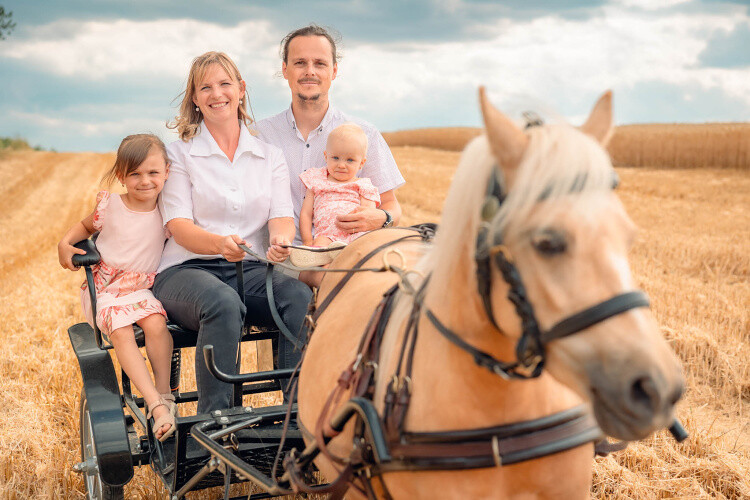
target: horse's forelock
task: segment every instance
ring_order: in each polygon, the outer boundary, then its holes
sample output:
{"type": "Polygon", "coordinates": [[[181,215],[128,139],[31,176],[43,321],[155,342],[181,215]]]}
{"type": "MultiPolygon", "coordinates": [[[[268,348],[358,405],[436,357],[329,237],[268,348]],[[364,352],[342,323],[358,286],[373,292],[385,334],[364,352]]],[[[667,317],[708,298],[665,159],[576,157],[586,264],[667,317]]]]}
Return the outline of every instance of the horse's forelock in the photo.
{"type": "Polygon", "coordinates": [[[576,200],[581,203],[590,203],[590,198],[584,195],[594,192],[606,192],[611,189],[615,174],[607,154],[595,140],[569,125],[550,125],[528,129],[528,133],[530,137],[529,146],[514,176],[514,181],[504,201],[493,222],[493,231],[505,232],[511,221],[522,223],[515,226],[522,226],[531,211],[540,200],[551,202],[564,197],[568,200],[576,200]]]}
{"type": "MultiPolygon", "coordinates": [[[[607,154],[595,140],[569,125],[547,125],[530,128],[527,132],[530,138],[529,145],[513,177],[513,184],[507,191],[507,196],[492,223],[493,232],[504,232],[510,221],[523,221],[541,198],[550,201],[563,197],[569,198],[571,192],[583,194],[596,191],[605,191],[611,188],[613,180],[613,170],[607,154]]],[[[497,164],[491,152],[486,136],[480,136],[469,143],[463,152],[444,206],[439,230],[436,236],[434,249],[424,260],[421,266],[424,270],[434,269],[434,266],[449,266],[466,251],[467,244],[472,255],[484,200],[491,171],[497,164]]],[[[451,283],[439,283],[440,277],[436,276],[433,280],[433,285],[442,290],[451,283]]],[[[587,202],[588,197],[580,196],[581,203],[587,202]]]]}

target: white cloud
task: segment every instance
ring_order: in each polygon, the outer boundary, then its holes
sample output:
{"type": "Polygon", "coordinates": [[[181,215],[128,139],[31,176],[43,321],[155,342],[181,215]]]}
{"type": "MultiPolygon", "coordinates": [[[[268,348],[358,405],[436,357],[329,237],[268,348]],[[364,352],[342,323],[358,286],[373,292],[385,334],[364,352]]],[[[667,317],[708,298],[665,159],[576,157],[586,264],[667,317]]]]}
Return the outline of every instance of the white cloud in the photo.
{"type": "Polygon", "coordinates": [[[410,106],[431,101],[437,106],[445,105],[443,101],[458,92],[473,93],[480,84],[487,85],[502,102],[510,102],[526,94],[559,102],[569,96],[596,95],[608,88],[628,89],[642,82],[658,82],[679,86],[697,85],[705,89],[718,89],[730,96],[744,100],[750,105],[750,70],[700,68],[697,63],[712,33],[730,30],[749,19],[746,13],[737,10],[733,15],[704,13],[646,16],[621,7],[607,6],[595,17],[584,20],[572,20],[549,16],[526,21],[501,20],[493,27],[484,27],[485,32],[494,33],[489,39],[459,42],[363,45],[349,47],[346,58],[339,69],[338,98],[344,99],[351,108],[376,107],[380,112],[405,113],[410,106]]]}
{"type": "MultiPolygon", "coordinates": [[[[686,89],[714,90],[750,104],[750,68],[701,68],[698,61],[713,33],[728,32],[750,19],[745,8],[722,6],[707,12],[677,12],[666,8],[646,13],[646,0],[617,0],[593,11],[589,19],[567,19],[550,15],[529,20],[505,19],[464,28],[482,35],[479,39],[454,41],[357,43],[347,39],[345,56],[332,94],[335,105],[392,128],[407,123],[425,124],[417,114],[431,109],[435,125],[451,125],[459,103],[474,103],[478,85],[486,85],[497,104],[510,111],[533,108],[552,115],[538,99],[546,100],[559,109],[567,103],[596,98],[604,89],[626,90],[651,81],[686,89]]],[[[118,81],[119,88],[127,88],[128,82],[138,82],[140,89],[148,78],[162,78],[177,90],[184,80],[192,57],[208,50],[223,50],[234,58],[251,88],[262,88],[261,95],[252,94],[256,110],[262,102],[265,115],[288,104],[289,92],[285,80],[273,76],[279,71],[278,42],[284,33],[266,20],[259,19],[228,26],[183,18],[149,21],[59,21],[28,29],[0,44],[0,61],[13,59],[58,76],[67,77],[74,87],[77,81],[118,81]]],[[[78,104],[65,120],[17,112],[14,118],[36,124],[53,135],[92,137],[120,136],[139,130],[163,131],[163,121],[131,118],[144,110],[122,104],[124,99],[114,94],[111,103],[124,106],[107,116],[78,104]]],[[[580,120],[586,111],[577,105],[566,107],[572,121],[580,120]]],[[[445,11],[459,4],[461,0],[433,0],[445,11]]],[[[669,0],[661,5],[674,5],[682,0],[669,0]]]]}
{"type": "Polygon", "coordinates": [[[626,7],[635,7],[647,10],[653,10],[666,9],[678,5],[691,2],[693,0],[612,0],[611,4],[620,5],[626,7]]]}
{"type": "Polygon", "coordinates": [[[73,119],[69,117],[59,117],[36,113],[13,111],[8,114],[9,120],[18,120],[32,126],[47,135],[66,137],[98,137],[102,138],[117,137],[124,137],[132,133],[143,132],[150,132],[160,136],[166,141],[174,140],[177,136],[170,130],[166,129],[164,121],[145,118],[119,118],[117,114],[112,112],[113,120],[94,121],[88,120],[84,121],[73,119]]]}
{"type": "Polygon", "coordinates": [[[245,73],[271,75],[279,66],[277,46],[280,35],[272,32],[270,24],[265,21],[242,22],[233,27],[186,19],[169,19],[152,21],[137,21],[127,20],[74,22],[60,21],[29,29],[24,38],[11,38],[0,46],[0,57],[21,60],[56,74],[75,78],[101,80],[112,76],[147,75],[175,76],[185,78],[191,60],[197,55],[210,50],[226,51],[245,73]]]}

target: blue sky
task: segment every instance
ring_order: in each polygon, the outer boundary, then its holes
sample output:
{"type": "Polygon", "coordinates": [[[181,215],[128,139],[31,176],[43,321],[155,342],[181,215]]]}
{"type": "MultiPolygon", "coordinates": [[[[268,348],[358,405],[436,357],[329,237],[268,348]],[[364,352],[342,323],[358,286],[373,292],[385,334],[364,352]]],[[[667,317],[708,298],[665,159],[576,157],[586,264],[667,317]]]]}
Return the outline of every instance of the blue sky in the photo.
{"type": "Polygon", "coordinates": [[[151,130],[169,142],[176,137],[164,125],[174,114],[191,59],[208,50],[225,50],[237,63],[249,87],[256,119],[272,115],[288,106],[290,93],[280,73],[279,42],[288,31],[311,22],[333,27],[341,34],[343,58],[331,94],[334,105],[370,121],[384,131],[433,126],[480,126],[475,89],[486,84],[496,105],[515,116],[530,108],[544,115],[580,123],[601,91],[614,89],[616,123],[746,121],[750,118],[750,0],[723,1],[701,0],[420,0],[278,1],[225,0],[220,2],[157,0],[13,0],[0,0],[18,26],[0,45],[0,136],[22,136],[33,144],[62,151],[112,151],[126,134],[151,130]]]}

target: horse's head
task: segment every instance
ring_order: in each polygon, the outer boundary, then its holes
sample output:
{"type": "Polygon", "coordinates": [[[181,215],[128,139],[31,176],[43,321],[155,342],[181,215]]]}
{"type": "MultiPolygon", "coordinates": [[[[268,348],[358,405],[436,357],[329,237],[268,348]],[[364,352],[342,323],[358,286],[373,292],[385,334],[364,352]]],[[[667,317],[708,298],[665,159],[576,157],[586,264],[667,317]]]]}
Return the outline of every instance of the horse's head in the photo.
{"type": "Polygon", "coordinates": [[[639,439],[670,423],[673,407],[683,392],[683,379],[678,361],[662,336],[642,296],[636,293],[628,262],[628,252],[634,240],[635,228],[615,193],[616,175],[603,147],[613,131],[611,93],[604,93],[581,130],[562,125],[540,125],[521,130],[491,105],[480,90],[486,133],[483,149],[495,166],[484,169],[489,185],[486,199],[500,198],[484,217],[484,238],[476,252],[489,254],[488,313],[506,335],[519,340],[524,334],[519,319],[519,308],[508,302],[509,278],[503,275],[501,257],[516,267],[540,332],[545,368],[556,378],[592,401],[597,421],[607,434],[623,439],[639,439]],[[547,336],[551,330],[560,333],[547,336]]]}

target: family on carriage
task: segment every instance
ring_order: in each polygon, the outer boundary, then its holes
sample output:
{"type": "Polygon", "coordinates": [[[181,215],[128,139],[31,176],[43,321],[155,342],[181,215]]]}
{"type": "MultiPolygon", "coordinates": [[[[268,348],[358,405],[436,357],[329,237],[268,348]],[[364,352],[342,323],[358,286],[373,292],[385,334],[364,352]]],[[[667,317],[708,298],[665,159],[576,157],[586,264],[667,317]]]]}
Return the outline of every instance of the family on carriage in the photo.
{"type": "Polygon", "coordinates": [[[234,374],[244,325],[278,327],[277,368],[300,370],[285,401],[298,408],[298,425],[307,448],[285,458],[283,479],[273,471],[274,493],[323,491],[384,498],[490,498],[525,494],[555,498],[586,497],[591,479],[592,443],[604,435],[637,440],[669,425],[683,386],[679,365],[650,315],[645,295],[635,289],[626,257],[635,229],[613,191],[617,179],[603,146],[613,131],[611,93],[604,94],[580,130],[566,125],[540,125],[521,130],[479,93],[486,134],[470,143],[463,155],[433,241],[431,231],[397,227],[402,212],[395,191],[405,182],[382,135],[371,125],[331,106],[328,93],[339,68],[336,42],[328,31],[312,24],[289,33],[281,42],[282,73],[291,91],[291,106],[277,115],[254,123],[245,82],[234,62],[223,52],[208,52],[193,59],[178,115],[172,123],[180,139],[166,146],[151,133],[126,136],[104,181],[122,183],[126,193],[99,192],[93,212],[70,229],[57,246],[61,266],[73,270],[84,251],[76,244],[95,234],[101,260],[92,267],[93,279],[82,286],[81,298],[88,323],[108,337],[124,373],[140,391],[155,440],[167,442],[178,428],[172,383],[173,337],[166,320],[196,334],[197,414],[208,414],[233,407],[235,385],[216,378],[215,373],[234,374]],[[304,466],[313,462],[331,484],[320,491],[305,482],[304,466]],[[153,379],[139,350],[134,325],[142,330],[153,379]]]}

